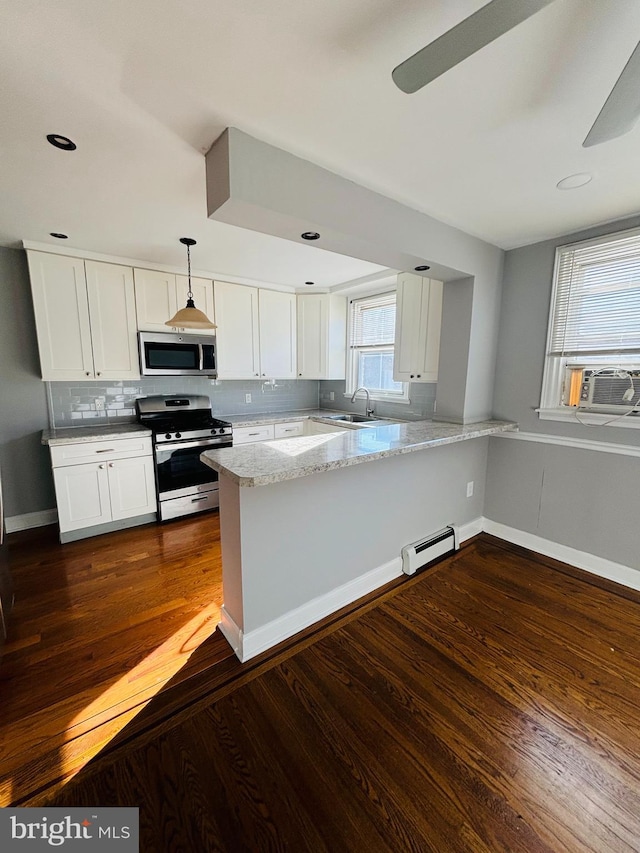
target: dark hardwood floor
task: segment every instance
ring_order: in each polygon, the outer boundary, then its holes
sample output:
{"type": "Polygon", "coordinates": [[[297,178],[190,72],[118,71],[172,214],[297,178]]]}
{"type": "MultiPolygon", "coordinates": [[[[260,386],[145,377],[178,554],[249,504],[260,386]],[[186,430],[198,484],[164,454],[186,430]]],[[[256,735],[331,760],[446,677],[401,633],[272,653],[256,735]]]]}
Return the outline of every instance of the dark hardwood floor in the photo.
{"type": "Polygon", "coordinates": [[[202,517],[179,520],[168,525],[149,525],[60,546],[54,527],[9,536],[16,602],[9,624],[9,636],[0,661],[0,804],[22,803],[55,781],[69,778],[118,734],[160,690],[180,687],[188,695],[187,684],[196,674],[232,657],[231,649],[216,629],[222,596],[218,514],[214,513],[202,517]]]}
{"type": "Polygon", "coordinates": [[[190,704],[172,715],[152,714],[159,695],[129,727],[49,802],[58,805],[139,805],[143,851],[389,851],[567,853],[640,851],[640,663],[637,640],[640,624],[639,595],[483,535],[452,557],[323,627],[317,634],[268,657],[254,667],[237,667],[233,677],[212,685],[201,671],[190,704]]]}

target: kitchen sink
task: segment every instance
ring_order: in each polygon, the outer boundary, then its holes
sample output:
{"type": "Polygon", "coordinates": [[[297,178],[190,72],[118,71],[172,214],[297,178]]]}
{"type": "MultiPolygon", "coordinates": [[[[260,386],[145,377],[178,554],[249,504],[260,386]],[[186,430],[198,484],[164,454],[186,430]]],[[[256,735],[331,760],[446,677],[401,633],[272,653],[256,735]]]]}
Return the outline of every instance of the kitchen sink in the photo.
{"type": "Polygon", "coordinates": [[[346,413],[337,415],[329,416],[325,419],[331,420],[348,422],[352,423],[361,423],[381,420],[374,416],[365,416],[356,414],[346,413]]]}

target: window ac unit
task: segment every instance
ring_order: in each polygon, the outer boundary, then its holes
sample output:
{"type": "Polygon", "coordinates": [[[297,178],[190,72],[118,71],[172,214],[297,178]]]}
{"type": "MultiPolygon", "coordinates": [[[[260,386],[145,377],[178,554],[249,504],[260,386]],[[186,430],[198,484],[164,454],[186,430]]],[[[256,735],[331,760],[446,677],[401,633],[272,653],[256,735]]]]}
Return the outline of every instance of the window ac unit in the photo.
{"type": "Polygon", "coordinates": [[[603,372],[585,369],[583,373],[580,396],[578,407],[596,411],[613,412],[627,411],[640,402],[640,370],[628,370],[619,369],[603,372]]]}

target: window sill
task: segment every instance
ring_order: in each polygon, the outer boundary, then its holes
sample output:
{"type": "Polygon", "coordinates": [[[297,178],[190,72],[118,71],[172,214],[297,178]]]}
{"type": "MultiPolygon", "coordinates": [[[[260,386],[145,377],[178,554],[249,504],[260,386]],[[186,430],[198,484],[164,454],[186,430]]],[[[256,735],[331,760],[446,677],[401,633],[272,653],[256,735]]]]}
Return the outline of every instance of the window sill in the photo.
{"type": "Polygon", "coordinates": [[[640,429],[640,411],[638,414],[622,416],[611,413],[602,413],[588,412],[581,410],[562,408],[540,408],[535,410],[541,420],[551,420],[591,426],[605,426],[640,429]]]}

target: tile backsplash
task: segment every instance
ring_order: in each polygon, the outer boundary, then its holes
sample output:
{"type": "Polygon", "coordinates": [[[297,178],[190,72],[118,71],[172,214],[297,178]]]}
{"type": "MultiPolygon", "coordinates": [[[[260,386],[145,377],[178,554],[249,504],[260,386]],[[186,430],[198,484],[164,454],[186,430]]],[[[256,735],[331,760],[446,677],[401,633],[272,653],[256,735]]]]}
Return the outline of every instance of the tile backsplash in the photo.
{"type": "MultiPolygon", "coordinates": [[[[377,414],[381,417],[395,417],[405,420],[433,419],[437,383],[411,383],[409,387],[409,403],[372,401],[372,406],[377,414]]],[[[363,414],[365,405],[365,396],[361,391],[354,404],[350,402],[350,396],[345,396],[346,384],[344,380],[320,381],[319,398],[319,407],[352,412],[363,414]]]]}
{"type": "Polygon", "coordinates": [[[105,383],[47,382],[47,395],[51,428],[86,426],[92,423],[110,424],[136,421],[135,398],[159,394],[202,394],[211,398],[213,414],[222,418],[229,415],[311,409],[318,408],[320,382],[305,380],[233,381],[213,380],[199,377],[157,377],[137,380],[105,383]]]}

